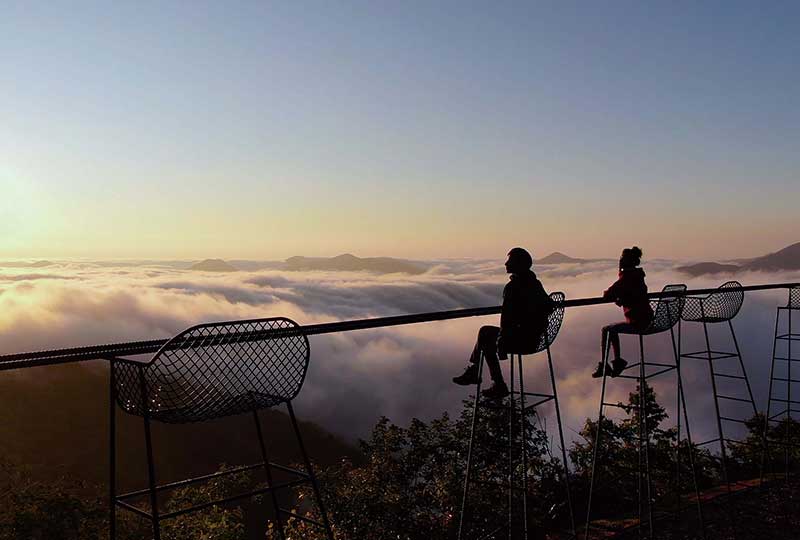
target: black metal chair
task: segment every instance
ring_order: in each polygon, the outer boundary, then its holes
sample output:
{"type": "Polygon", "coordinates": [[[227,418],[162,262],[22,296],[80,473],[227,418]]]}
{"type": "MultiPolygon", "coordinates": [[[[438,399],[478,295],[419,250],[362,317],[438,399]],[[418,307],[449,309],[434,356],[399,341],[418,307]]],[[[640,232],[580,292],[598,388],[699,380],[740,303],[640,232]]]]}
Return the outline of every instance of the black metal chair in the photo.
{"type": "Polygon", "coordinates": [[[292,516],[311,521],[279,506],[276,491],[307,483],[311,484],[322,522],[312,522],[324,529],[331,540],[333,535],[312,467],[304,446],[291,402],[302,388],[309,362],[310,350],[308,339],[295,322],[284,317],[203,324],[189,328],[168,341],[147,363],[110,356],[110,538],[116,538],[116,507],[123,508],[151,521],[155,540],[161,540],[160,522],[191,512],[269,492],[282,539],[283,537],[283,516],[292,516]],[[253,416],[262,459],[260,463],[225,470],[217,473],[157,486],[153,456],[151,421],[178,424],[204,421],[248,412],[253,416]],[[262,467],[266,472],[268,487],[168,513],[160,513],[158,495],[162,491],[262,467]],[[127,414],[143,417],[148,469],[148,489],[123,494],[116,494],[116,436],[115,403],[127,414]],[[270,462],[257,411],[283,404],[287,406],[292,425],[305,466],[305,472],[270,462]],[[149,495],[150,512],[143,510],[127,501],[149,495]],[[290,474],[295,479],[278,484],[273,481],[273,469],[290,474]]]}
{"type": "MultiPolygon", "coordinates": [[[[636,469],[638,490],[638,527],[641,534],[644,521],[644,507],[647,506],[647,520],[650,537],[654,534],[654,520],[653,516],[654,498],[650,467],[650,434],[647,422],[647,401],[642,394],[649,379],[674,370],[677,376],[677,448],[680,449],[681,431],[681,407],[686,426],[686,435],[690,450],[689,457],[697,501],[698,514],[701,524],[703,519],[700,506],[694,457],[691,451],[692,442],[680,369],[680,359],[675,341],[674,327],[679,322],[685,301],[683,293],[687,289],[686,285],[666,285],[661,292],[666,295],[650,302],[654,315],[649,325],[641,331],[620,332],[625,334],[638,336],[640,356],[638,362],[628,365],[617,378],[637,381],[639,392],[639,420],[636,437],[639,463],[636,469]],[[646,361],[644,353],[644,336],[670,332],[675,365],[646,361]],[[625,371],[638,368],[638,375],[625,375],[625,371]],[[656,370],[649,373],[647,368],[652,366],[656,370]]],[[[596,484],[598,454],[605,411],[605,407],[615,407],[627,410],[625,404],[605,402],[606,387],[608,375],[604,373],[602,381],[599,412],[593,452],[592,467],[589,489],[585,538],[588,539],[591,529],[592,505],[596,484]]],[[[610,350],[610,339],[604,352],[603,365],[607,363],[610,350]]],[[[676,477],[676,490],[680,485],[680,479],[676,477]]],[[[676,450],[676,458],[680,455],[676,450]]],[[[679,463],[676,471],[680,471],[679,463]]]]}
{"type": "MultiPolygon", "coordinates": [[[[564,315],[564,293],[557,292],[549,294],[555,306],[548,318],[548,325],[534,349],[508,351],[510,362],[510,392],[508,406],[499,406],[488,400],[481,400],[481,382],[477,385],[474,402],[466,471],[463,490],[458,533],[459,540],[466,536],[468,501],[471,483],[485,483],[472,478],[476,428],[480,408],[496,409],[500,408],[508,410],[509,425],[508,438],[508,484],[500,484],[496,486],[508,491],[508,537],[512,538],[515,525],[522,530],[523,538],[528,538],[527,488],[528,484],[527,434],[525,415],[535,413],[535,408],[550,401],[554,402],[562,455],[564,488],[570,520],[571,536],[575,538],[575,524],[568,475],[568,465],[552,358],[550,349],[558,334],[562,324],[564,315]],[[522,362],[523,356],[535,354],[546,350],[550,377],[551,393],[525,392],[522,362]],[[512,455],[517,400],[519,404],[519,411],[518,429],[521,433],[520,450],[522,465],[522,485],[515,485],[513,455],[512,455]],[[517,520],[513,510],[513,500],[515,491],[522,494],[522,521],[517,520]],[[515,390],[515,361],[516,359],[519,381],[519,390],[515,390]],[[526,397],[536,398],[532,404],[526,405],[526,397]]],[[[484,359],[482,355],[479,362],[479,379],[482,378],[484,359]]],[[[494,534],[504,529],[506,525],[495,525],[494,534]]],[[[492,533],[481,535],[481,538],[491,538],[492,533]]]]}
{"type": "Polygon", "coordinates": [[[681,318],[683,322],[702,323],[706,348],[703,350],[686,353],[682,352],[682,330],[679,326],[679,349],[683,358],[707,360],[715,406],[718,437],[698,444],[698,447],[719,442],[722,477],[730,493],[731,483],[728,459],[728,444],[746,444],[731,437],[726,437],[723,422],[745,425],[749,418],[735,418],[743,413],[729,407],[739,403],[749,404],[753,417],[757,411],[752,391],[731,320],[739,313],[744,301],[744,292],[740,283],[736,281],[728,281],[720,286],[717,291],[703,297],[688,297],[681,318]],[[712,348],[709,336],[709,324],[727,323],[735,350],[731,351],[720,351],[712,348]],[[739,373],[723,372],[715,370],[715,361],[738,358],[739,373]],[[727,394],[741,391],[741,386],[727,386],[726,394],[720,393],[718,386],[725,385],[725,381],[735,385],[743,381],[746,391],[745,397],[727,394]],[[728,404],[728,410],[723,414],[723,403],[728,404]]]}
{"type": "Polygon", "coordinates": [[[793,378],[792,364],[800,361],[794,354],[792,348],[792,343],[800,340],[800,333],[793,332],[793,312],[800,310],[800,285],[789,289],[789,298],[786,306],[779,306],[776,310],[776,316],[767,410],[764,428],[761,478],[763,482],[765,472],[766,458],[768,447],[772,445],[783,447],[784,451],[784,475],[788,481],[790,470],[792,449],[800,446],[800,441],[796,441],[793,431],[793,426],[797,421],[797,416],[800,411],[796,406],[800,403],[797,394],[793,393],[792,384],[800,382],[797,378],[793,378]],[[784,433],[778,440],[768,438],[770,424],[784,424],[777,427],[784,433]],[[781,313],[786,313],[785,333],[780,329],[781,313]],[[776,362],[785,363],[786,369],[776,373],[776,362]],[[779,412],[773,413],[773,402],[779,404],[779,412]],[[777,389],[775,385],[783,385],[784,392],[777,389]],[[779,351],[779,343],[784,344],[783,351],[779,351]],[[783,395],[776,398],[775,393],[779,393],[783,395]]]}

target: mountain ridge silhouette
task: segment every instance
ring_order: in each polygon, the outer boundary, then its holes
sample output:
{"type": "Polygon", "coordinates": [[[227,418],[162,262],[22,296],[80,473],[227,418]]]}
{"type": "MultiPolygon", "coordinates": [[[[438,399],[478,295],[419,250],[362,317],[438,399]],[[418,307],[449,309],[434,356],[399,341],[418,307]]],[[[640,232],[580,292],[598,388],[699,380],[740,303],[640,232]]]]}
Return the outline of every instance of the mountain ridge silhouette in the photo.
{"type": "Polygon", "coordinates": [[[704,262],[675,267],[676,270],[696,277],[702,275],[724,273],[732,273],[740,271],[777,271],[800,270],[800,242],[796,242],[778,251],[750,259],[737,259],[735,264],[730,263],[704,262]]]}

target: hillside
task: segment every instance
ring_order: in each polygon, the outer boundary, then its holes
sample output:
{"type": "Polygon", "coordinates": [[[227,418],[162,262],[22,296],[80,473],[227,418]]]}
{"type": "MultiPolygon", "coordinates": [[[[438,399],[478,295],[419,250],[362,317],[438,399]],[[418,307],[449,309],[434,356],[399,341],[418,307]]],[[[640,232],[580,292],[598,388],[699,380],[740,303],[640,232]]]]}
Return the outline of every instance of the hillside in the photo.
{"type": "Polygon", "coordinates": [[[750,259],[738,259],[737,264],[710,262],[703,262],[677,267],[676,270],[695,276],[725,273],[729,274],[742,271],[775,271],[800,270],[800,241],[776,252],[750,259]]]}
{"type": "Polygon", "coordinates": [[[743,266],[750,270],[777,271],[780,270],[800,270],[800,241],[776,252],[772,253],[751,260],[743,266]]]}
{"type": "Polygon", "coordinates": [[[384,274],[392,273],[422,274],[427,269],[418,264],[405,260],[386,257],[361,258],[348,253],[330,258],[295,256],[291,257],[285,261],[285,269],[292,271],[366,271],[384,274]]]}
{"type": "Polygon", "coordinates": [[[237,268],[221,259],[206,259],[197,263],[193,264],[189,268],[190,270],[212,272],[233,272],[238,270],[237,268]]]}
{"type": "MultiPolygon", "coordinates": [[[[108,436],[108,375],[103,362],[90,364],[54,366],[21,372],[7,372],[0,380],[0,456],[29,465],[37,478],[46,479],[54,476],[66,476],[86,481],[91,485],[105,483],[107,476],[108,436]]],[[[153,424],[153,435],[159,481],[168,481],[214,471],[221,463],[240,464],[258,462],[259,452],[252,416],[238,415],[209,422],[180,425],[153,424]]],[[[118,411],[118,453],[121,489],[141,488],[145,481],[142,419],[118,411]]],[[[271,451],[276,461],[283,463],[297,462],[300,458],[285,409],[262,411],[262,423],[271,443],[271,451]]],[[[325,465],[334,463],[343,457],[357,455],[357,451],[339,438],[308,422],[300,422],[305,442],[315,461],[325,465]]]]}
{"type": "Polygon", "coordinates": [[[676,270],[683,273],[696,277],[698,276],[712,274],[732,274],[742,269],[740,266],[731,264],[724,264],[712,262],[704,262],[695,264],[677,267],[676,270]]]}

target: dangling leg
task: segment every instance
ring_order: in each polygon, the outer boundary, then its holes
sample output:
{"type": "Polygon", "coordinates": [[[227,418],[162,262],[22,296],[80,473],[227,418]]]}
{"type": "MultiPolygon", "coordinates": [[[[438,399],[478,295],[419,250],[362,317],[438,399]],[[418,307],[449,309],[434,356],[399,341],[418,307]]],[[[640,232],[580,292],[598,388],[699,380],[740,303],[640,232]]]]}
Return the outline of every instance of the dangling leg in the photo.
{"type": "Polygon", "coordinates": [[[462,374],[452,379],[455,384],[466,386],[477,384],[480,382],[479,364],[484,361],[487,347],[496,351],[496,340],[499,333],[499,328],[490,326],[483,326],[479,330],[474,347],[469,358],[469,363],[462,374]]]}

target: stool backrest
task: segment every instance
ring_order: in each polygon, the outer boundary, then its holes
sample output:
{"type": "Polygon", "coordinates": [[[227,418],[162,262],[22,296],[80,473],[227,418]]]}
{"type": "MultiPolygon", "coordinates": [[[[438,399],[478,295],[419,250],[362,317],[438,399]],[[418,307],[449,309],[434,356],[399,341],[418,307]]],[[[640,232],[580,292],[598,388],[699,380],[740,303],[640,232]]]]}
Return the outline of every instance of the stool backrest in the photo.
{"type": "Polygon", "coordinates": [[[142,398],[146,399],[149,411],[155,413],[170,411],[172,421],[180,422],[182,414],[189,422],[249,411],[255,398],[279,403],[291,401],[299,393],[306,375],[310,354],[308,338],[293,320],[281,317],[262,319],[201,324],[185,330],[168,341],[142,369],[120,369],[117,387],[117,400],[121,407],[132,414],[142,414],[142,398]],[[145,396],[142,395],[142,381],[137,379],[144,378],[145,396]]]}
{"type": "Polygon", "coordinates": [[[787,307],[794,309],[800,309],[800,286],[796,286],[789,289],[789,299],[787,307]]]}
{"type": "Polygon", "coordinates": [[[742,285],[737,281],[728,281],[720,286],[716,291],[704,297],[693,297],[687,298],[682,317],[685,321],[725,321],[730,320],[736,316],[743,305],[744,293],[741,289],[742,285]]]}
{"type": "MultiPolygon", "coordinates": [[[[684,296],[674,296],[655,299],[650,301],[654,316],[652,321],[648,330],[649,333],[665,331],[673,327],[680,319],[684,307],[685,301],[684,296]]],[[[670,293],[685,292],[688,287],[684,284],[671,284],[666,286],[662,289],[662,293],[670,293]]]]}
{"type": "Polygon", "coordinates": [[[550,347],[555,340],[561,328],[564,316],[565,308],[563,303],[566,295],[562,292],[554,292],[549,295],[554,304],[554,308],[548,318],[548,322],[546,330],[542,335],[539,343],[536,349],[536,353],[542,351],[550,347]]]}

